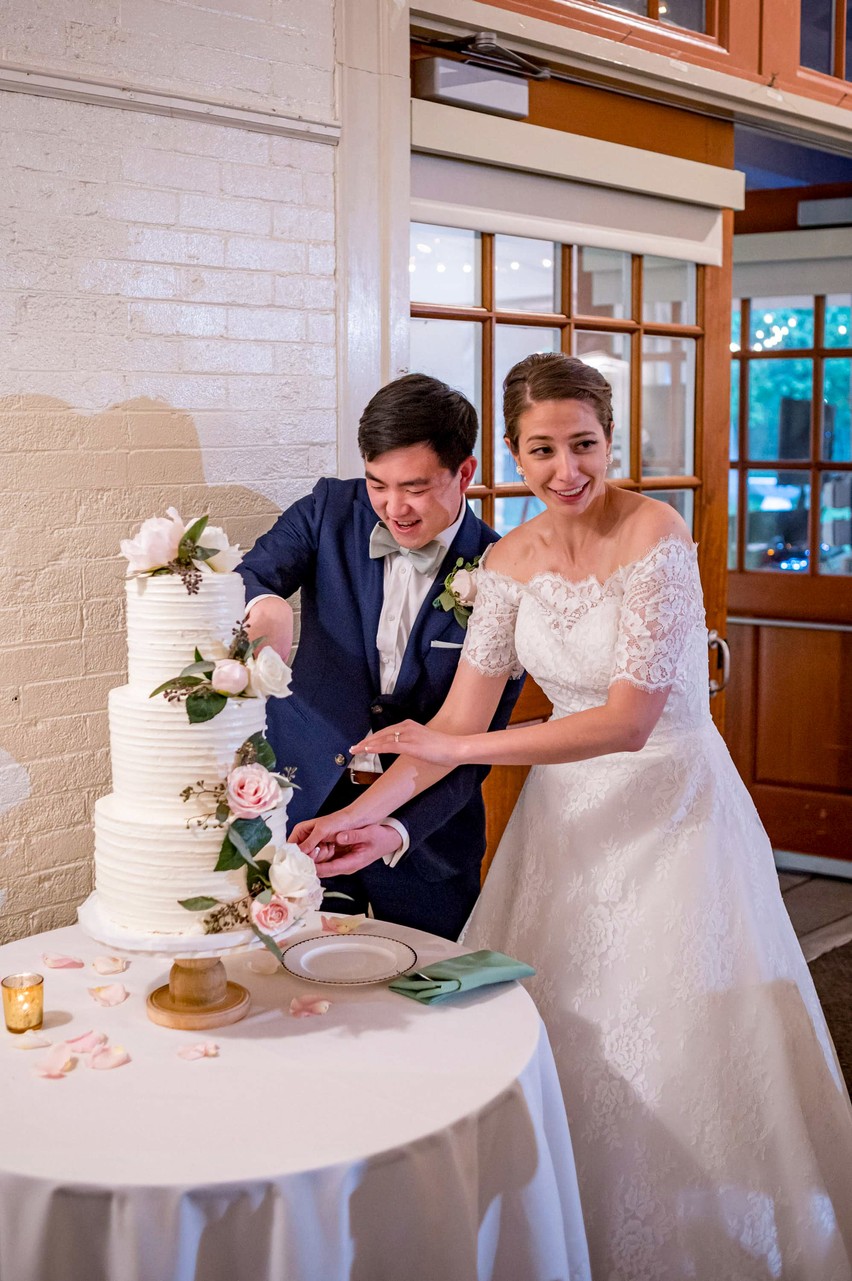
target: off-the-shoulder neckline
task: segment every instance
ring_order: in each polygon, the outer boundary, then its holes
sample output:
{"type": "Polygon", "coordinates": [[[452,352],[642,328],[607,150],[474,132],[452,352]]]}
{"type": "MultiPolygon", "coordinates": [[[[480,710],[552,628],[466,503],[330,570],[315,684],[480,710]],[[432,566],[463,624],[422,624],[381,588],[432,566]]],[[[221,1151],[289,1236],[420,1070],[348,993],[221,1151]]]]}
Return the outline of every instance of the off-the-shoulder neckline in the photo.
{"type": "Polygon", "coordinates": [[[697,552],[697,543],[686,543],[678,534],[667,534],[656,541],[640,556],[631,561],[617,567],[603,581],[593,574],[581,579],[573,579],[556,571],[540,571],[527,580],[521,581],[501,571],[491,568],[487,562],[487,557],[481,565],[481,569],[494,576],[502,579],[519,588],[529,587],[542,579],[553,579],[577,588],[589,585],[596,585],[603,590],[619,576],[642,565],[666,544],[678,544],[694,556],[697,552]]]}

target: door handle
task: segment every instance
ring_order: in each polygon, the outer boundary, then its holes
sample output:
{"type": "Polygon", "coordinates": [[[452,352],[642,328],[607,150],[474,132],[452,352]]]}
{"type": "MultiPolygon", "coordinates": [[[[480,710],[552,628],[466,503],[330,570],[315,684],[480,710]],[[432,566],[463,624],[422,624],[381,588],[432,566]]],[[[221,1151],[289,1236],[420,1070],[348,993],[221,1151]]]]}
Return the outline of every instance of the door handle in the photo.
{"type": "Polygon", "coordinates": [[[717,652],[717,665],[721,667],[721,679],[711,678],[709,684],[710,697],[724,690],[728,683],[730,672],[730,649],[725,639],[715,629],[708,632],[708,648],[717,652]]]}

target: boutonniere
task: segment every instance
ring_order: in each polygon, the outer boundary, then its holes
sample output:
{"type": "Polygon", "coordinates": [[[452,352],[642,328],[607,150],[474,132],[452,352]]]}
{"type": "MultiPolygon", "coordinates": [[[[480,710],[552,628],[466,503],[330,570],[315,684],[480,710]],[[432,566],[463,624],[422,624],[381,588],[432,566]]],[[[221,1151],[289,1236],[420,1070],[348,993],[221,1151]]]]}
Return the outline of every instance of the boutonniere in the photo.
{"type": "Polygon", "coordinates": [[[472,562],[465,563],[462,557],[458,559],[455,566],[446,577],[444,581],[444,589],[438,597],[433,600],[433,608],[440,608],[447,612],[452,611],[457,622],[465,630],[476,598],[476,571],[481,557],[477,555],[472,562]]]}

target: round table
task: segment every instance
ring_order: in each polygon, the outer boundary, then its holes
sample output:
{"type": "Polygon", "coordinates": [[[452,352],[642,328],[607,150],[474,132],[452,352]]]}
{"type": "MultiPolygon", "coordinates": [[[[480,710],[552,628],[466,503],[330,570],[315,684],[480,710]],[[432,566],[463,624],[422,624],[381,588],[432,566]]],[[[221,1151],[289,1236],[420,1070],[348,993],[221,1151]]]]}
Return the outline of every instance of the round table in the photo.
{"type": "MultiPolygon", "coordinates": [[[[269,976],[252,972],[253,953],[225,959],[229,975],[249,988],[253,1006],[243,1022],[201,1034],[158,1027],[145,1014],[145,996],[167,978],[169,961],[147,957],[133,959],[124,975],[100,977],[90,962],[107,951],[73,926],[0,947],[0,975],[33,969],[45,974],[45,1033],[55,1043],[94,1029],[129,1051],[132,1062],[110,1071],[93,1071],[82,1060],[63,1079],[43,1079],[34,1070],[47,1050],[19,1050],[4,1027],[0,1035],[3,1089],[0,1100],[0,1281],[371,1281],[579,1281],[590,1272],[567,1123],[549,1044],[533,1002],[518,983],[487,988],[429,1007],[405,998],[382,985],[322,987],[278,970],[269,976]],[[332,1005],[325,1015],[297,1019],[288,1012],[293,996],[327,996],[332,1005]],[[125,1003],[102,1009],[86,990],[118,979],[130,990],[125,1003]],[[86,961],[85,969],[44,969],[42,951],[70,954],[86,961]],[[186,1061],[177,1050],[206,1039],[219,1044],[219,1057],[186,1061]]],[[[361,931],[394,936],[415,948],[419,967],[464,949],[404,927],[369,921],[361,931]]]]}

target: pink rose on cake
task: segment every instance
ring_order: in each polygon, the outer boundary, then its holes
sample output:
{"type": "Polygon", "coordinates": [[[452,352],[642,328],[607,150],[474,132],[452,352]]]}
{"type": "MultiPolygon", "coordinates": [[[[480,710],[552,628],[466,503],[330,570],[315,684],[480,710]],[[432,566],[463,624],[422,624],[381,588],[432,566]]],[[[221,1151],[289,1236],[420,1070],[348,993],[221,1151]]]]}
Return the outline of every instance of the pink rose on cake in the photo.
{"type": "Polygon", "coordinates": [[[143,523],[134,539],[123,539],[120,544],[121,552],[129,562],[129,574],[145,574],[166,566],[176,560],[185,531],[185,524],[174,507],[168,509],[167,517],[152,517],[143,523]]]}
{"type": "Polygon", "coordinates": [[[317,875],[314,861],[294,844],[288,843],[274,851],[269,869],[269,880],[274,893],[281,898],[296,902],[300,908],[305,910],[318,908],[323,898],[323,889],[317,875]]]}
{"type": "Polygon", "coordinates": [[[237,695],[243,692],[248,685],[249,675],[247,668],[243,663],[233,659],[224,659],[216,662],[210,675],[210,682],[214,691],[227,695],[237,695]]]}
{"type": "Polygon", "coordinates": [[[292,913],[289,904],[274,893],[265,903],[260,897],[253,900],[251,904],[251,919],[257,928],[266,932],[276,931],[285,928],[291,921],[292,913]]]}
{"type": "Polygon", "coordinates": [[[268,645],[257,653],[248,657],[246,663],[249,673],[251,693],[258,697],[273,697],[282,698],[288,696],[290,692],[289,687],[292,674],[290,669],[277,652],[268,645]]]}
{"type": "Polygon", "coordinates": [[[257,817],[275,808],[281,801],[282,789],[276,777],[261,764],[251,764],[236,767],[228,774],[226,788],[226,802],[234,817],[249,819],[257,817]]]}

